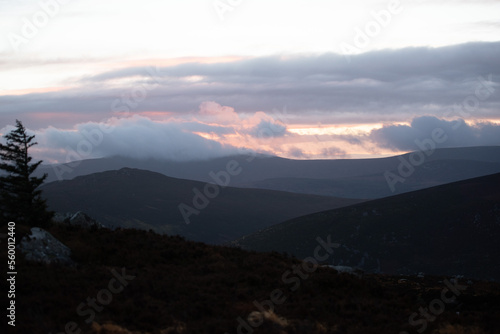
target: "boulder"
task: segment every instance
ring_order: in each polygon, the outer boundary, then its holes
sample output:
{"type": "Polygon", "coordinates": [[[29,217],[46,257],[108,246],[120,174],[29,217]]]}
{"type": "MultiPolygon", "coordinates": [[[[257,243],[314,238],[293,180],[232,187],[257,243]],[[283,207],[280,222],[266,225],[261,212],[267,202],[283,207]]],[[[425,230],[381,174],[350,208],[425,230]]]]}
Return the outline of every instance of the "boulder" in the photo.
{"type": "Polygon", "coordinates": [[[68,247],[63,244],[48,232],[41,228],[33,227],[30,234],[24,237],[23,238],[17,248],[24,254],[27,260],[32,261],[49,264],[56,263],[67,265],[74,264],[70,257],[71,251],[68,247]]]}

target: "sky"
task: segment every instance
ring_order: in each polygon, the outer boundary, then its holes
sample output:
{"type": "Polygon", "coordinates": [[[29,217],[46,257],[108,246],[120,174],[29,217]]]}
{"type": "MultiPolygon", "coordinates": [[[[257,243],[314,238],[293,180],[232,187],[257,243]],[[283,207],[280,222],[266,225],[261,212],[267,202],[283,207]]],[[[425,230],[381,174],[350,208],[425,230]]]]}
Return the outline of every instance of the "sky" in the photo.
{"type": "Polygon", "coordinates": [[[181,160],[207,159],[252,151],[297,159],[375,158],[413,151],[432,140],[437,147],[500,145],[500,1],[475,0],[419,1],[235,0],[105,0],[8,0],[0,0],[0,134],[9,133],[18,118],[35,135],[38,145],[33,148],[34,155],[48,163],[63,162],[114,155],[181,160]],[[435,135],[441,131],[446,140],[437,140],[435,135]]]}

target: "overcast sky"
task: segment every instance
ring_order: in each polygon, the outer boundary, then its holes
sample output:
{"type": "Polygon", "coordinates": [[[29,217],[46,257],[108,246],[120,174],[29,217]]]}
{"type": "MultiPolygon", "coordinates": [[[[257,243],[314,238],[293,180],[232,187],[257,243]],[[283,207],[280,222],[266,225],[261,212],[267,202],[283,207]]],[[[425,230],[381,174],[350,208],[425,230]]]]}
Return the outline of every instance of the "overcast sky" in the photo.
{"type": "Polygon", "coordinates": [[[124,0],[38,0],[0,1],[0,134],[8,133],[17,117],[37,136],[36,157],[52,162],[120,154],[141,158],[156,157],[183,160],[237,154],[249,149],[291,158],[348,158],[385,156],[418,149],[417,142],[430,138],[435,129],[443,129],[448,136],[440,147],[500,145],[500,1],[430,1],[224,0],[144,0],[140,2],[124,0]]]}

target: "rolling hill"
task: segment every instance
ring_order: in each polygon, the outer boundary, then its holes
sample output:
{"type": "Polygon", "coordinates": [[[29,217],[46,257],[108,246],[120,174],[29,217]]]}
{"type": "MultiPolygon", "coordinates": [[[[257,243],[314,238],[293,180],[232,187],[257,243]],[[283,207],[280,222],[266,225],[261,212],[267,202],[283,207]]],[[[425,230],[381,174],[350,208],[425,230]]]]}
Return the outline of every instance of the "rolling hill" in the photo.
{"type": "Polygon", "coordinates": [[[291,218],[314,212],[345,206],[361,201],[355,200],[254,189],[243,189],[227,187],[209,186],[205,183],[168,177],[158,173],[136,169],[124,168],[117,171],[110,171],[81,176],[71,180],[49,183],[42,187],[44,196],[48,199],[49,208],[60,213],[83,211],[106,226],[149,229],[168,234],[178,234],[193,240],[211,243],[223,243],[291,218]],[[182,213],[189,219],[185,220],[178,205],[184,204],[182,213]]]}
{"type": "MultiPolygon", "coordinates": [[[[372,199],[381,198],[440,185],[478,176],[489,175],[500,171],[500,164],[496,163],[458,159],[454,160],[445,159],[426,162],[414,171],[410,176],[395,184],[393,189],[389,186],[384,173],[379,173],[332,179],[294,178],[279,178],[269,179],[237,185],[241,187],[285,191],[298,193],[349,198],[361,198],[372,199]]],[[[392,170],[393,175],[398,175],[396,170],[392,170]]]]}
{"type": "Polygon", "coordinates": [[[244,171],[231,181],[230,186],[254,188],[348,198],[379,198],[392,195],[500,172],[500,147],[475,147],[438,149],[426,156],[422,164],[415,167],[415,171],[404,177],[404,182],[398,182],[392,190],[387,183],[385,173],[390,172],[399,175],[398,169],[403,161],[409,162],[411,153],[393,157],[374,159],[303,160],[295,160],[266,156],[238,156],[199,161],[182,162],[154,160],[138,160],[122,157],[112,157],[78,161],[61,165],[44,165],[40,167],[38,173],[48,173],[48,182],[60,179],[69,179],[88,174],[127,167],[153,171],[172,177],[207,182],[211,181],[210,172],[223,170],[229,161],[237,161],[244,171]]]}
{"type": "Polygon", "coordinates": [[[397,274],[415,274],[419,272],[448,275],[461,275],[485,279],[500,280],[500,178],[500,174],[495,174],[362,203],[351,206],[296,218],[260,231],[237,240],[235,244],[249,250],[286,252],[303,258],[311,255],[317,236],[331,235],[331,242],[340,244],[329,264],[357,267],[370,272],[379,272],[397,274]]]}

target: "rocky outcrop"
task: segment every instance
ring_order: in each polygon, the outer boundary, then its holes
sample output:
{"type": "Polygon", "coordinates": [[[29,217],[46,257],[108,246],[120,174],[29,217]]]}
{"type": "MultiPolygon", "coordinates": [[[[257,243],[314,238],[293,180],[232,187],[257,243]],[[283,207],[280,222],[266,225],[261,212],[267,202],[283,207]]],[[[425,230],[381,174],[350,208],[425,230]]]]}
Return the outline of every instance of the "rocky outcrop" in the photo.
{"type": "Polygon", "coordinates": [[[74,264],[70,256],[72,251],[48,232],[41,228],[33,227],[30,234],[24,237],[23,238],[17,247],[25,256],[26,260],[49,264],[56,263],[68,265],[74,264]]]}
{"type": "Polygon", "coordinates": [[[74,213],[56,213],[53,219],[54,222],[58,223],[67,224],[75,226],[79,226],[85,228],[100,228],[104,227],[104,226],[88,215],[81,211],[74,213]]]}

